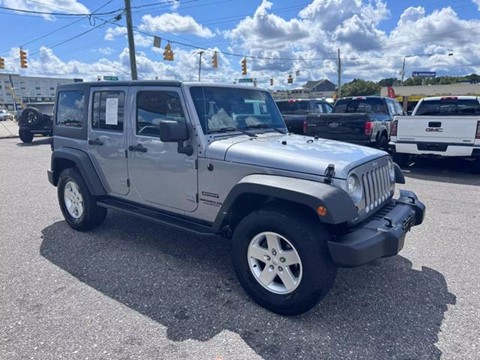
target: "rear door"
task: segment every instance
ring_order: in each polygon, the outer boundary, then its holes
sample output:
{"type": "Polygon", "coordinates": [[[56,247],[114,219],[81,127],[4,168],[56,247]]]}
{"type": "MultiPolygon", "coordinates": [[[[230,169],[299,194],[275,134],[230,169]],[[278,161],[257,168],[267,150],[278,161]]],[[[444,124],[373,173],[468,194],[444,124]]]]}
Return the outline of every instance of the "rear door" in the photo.
{"type": "Polygon", "coordinates": [[[126,153],[125,104],[128,88],[126,87],[105,88],[101,87],[92,87],[90,95],[91,103],[89,120],[88,147],[88,151],[95,167],[103,183],[106,187],[108,193],[112,195],[127,195],[129,191],[126,153]]]}

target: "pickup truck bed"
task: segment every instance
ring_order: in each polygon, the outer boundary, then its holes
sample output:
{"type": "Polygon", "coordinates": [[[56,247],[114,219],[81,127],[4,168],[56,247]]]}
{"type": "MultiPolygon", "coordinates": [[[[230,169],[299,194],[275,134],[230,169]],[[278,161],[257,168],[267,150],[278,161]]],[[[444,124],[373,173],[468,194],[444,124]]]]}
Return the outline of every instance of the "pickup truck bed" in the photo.
{"type": "Polygon", "coordinates": [[[365,96],[361,97],[348,97],[339,99],[334,106],[332,114],[309,114],[306,119],[305,130],[306,135],[347,142],[362,145],[375,147],[383,150],[387,150],[390,136],[390,127],[393,116],[404,113],[399,103],[392,99],[378,96],[365,96]]]}

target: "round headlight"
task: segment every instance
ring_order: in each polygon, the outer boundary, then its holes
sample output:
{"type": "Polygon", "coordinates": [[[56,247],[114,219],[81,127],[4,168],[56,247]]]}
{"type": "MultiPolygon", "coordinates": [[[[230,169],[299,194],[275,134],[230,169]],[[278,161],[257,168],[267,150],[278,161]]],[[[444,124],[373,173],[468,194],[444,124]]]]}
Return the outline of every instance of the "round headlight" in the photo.
{"type": "Polygon", "coordinates": [[[388,165],[389,174],[391,182],[395,182],[395,170],[393,161],[390,159],[389,158],[388,165]]]}
{"type": "Polygon", "coordinates": [[[362,199],[362,187],[359,178],[354,174],[352,174],[348,176],[347,181],[347,190],[352,199],[355,204],[358,204],[362,199]]]}

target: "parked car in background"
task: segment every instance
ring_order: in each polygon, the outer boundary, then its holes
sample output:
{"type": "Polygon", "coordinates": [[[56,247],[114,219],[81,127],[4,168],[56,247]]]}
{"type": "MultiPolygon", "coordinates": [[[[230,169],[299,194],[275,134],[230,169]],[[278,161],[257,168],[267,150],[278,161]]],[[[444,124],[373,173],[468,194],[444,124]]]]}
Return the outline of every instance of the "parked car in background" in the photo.
{"type": "Polygon", "coordinates": [[[22,110],[18,118],[19,130],[19,138],[25,143],[32,142],[34,135],[39,134],[46,136],[51,136],[52,132],[52,122],[54,102],[46,102],[44,103],[26,104],[26,108],[22,110]]]}
{"type": "Polygon", "coordinates": [[[12,120],[14,119],[14,115],[9,112],[8,110],[4,109],[0,109],[0,121],[12,120]]]}
{"type": "Polygon", "coordinates": [[[391,139],[389,147],[396,162],[402,166],[408,165],[409,161],[418,156],[447,157],[464,157],[477,162],[480,171],[480,98],[476,96],[448,96],[446,97],[428,97],[421,99],[413,111],[411,116],[396,116],[392,124],[391,139]]]}
{"type": "Polygon", "coordinates": [[[390,137],[390,126],[394,116],[399,115],[405,115],[402,107],[398,101],[387,97],[373,96],[361,96],[357,97],[347,97],[339,99],[335,104],[332,113],[328,114],[309,114],[306,119],[305,130],[305,135],[317,136],[323,138],[337,140],[361,145],[372,146],[383,150],[387,150],[390,137]]]}
{"type": "Polygon", "coordinates": [[[327,100],[305,99],[292,99],[288,100],[277,100],[276,102],[283,117],[289,131],[290,132],[298,134],[304,134],[304,127],[307,115],[310,113],[328,113],[332,112],[333,107],[327,100]]]}

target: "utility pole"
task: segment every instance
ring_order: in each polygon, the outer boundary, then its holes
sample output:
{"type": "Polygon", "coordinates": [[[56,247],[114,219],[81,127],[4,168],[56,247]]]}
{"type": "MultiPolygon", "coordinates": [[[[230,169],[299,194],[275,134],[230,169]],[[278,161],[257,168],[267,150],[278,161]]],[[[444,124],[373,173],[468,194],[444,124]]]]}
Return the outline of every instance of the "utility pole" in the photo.
{"type": "Polygon", "coordinates": [[[199,65],[198,80],[200,83],[201,79],[201,68],[202,60],[202,56],[204,52],[205,51],[200,51],[199,54],[199,65]]]}
{"type": "Polygon", "coordinates": [[[129,51],[130,60],[131,74],[132,80],[138,80],[137,72],[136,59],[134,39],[132,23],[131,11],[131,7],[130,0],[125,0],[125,5],[126,19],[128,39],[129,51]]]}
{"type": "Polygon", "coordinates": [[[338,57],[337,61],[338,67],[338,85],[337,98],[340,98],[341,96],[341,62],[340,53],[340,49],[338,49],[338,57]]]}
{"type": "Polygon", "coordinates": [[[403,61],[403,62],[401,74],[401,85],[403,85],[405,72],[405,65],[406,59],[404,56],[403,61]]]}

